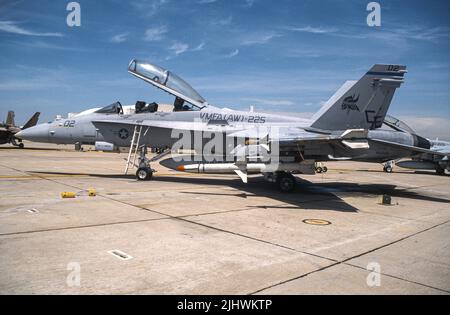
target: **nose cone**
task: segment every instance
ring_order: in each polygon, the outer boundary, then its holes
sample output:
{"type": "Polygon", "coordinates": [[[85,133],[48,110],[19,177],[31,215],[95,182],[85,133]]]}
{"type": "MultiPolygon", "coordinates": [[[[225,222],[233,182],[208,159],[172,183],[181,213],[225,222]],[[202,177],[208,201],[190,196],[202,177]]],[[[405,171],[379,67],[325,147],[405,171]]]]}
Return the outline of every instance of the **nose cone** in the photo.
{"type": "Polygon", "coordinates": [[[19,138],[19,139],[37,142],[47,142],[48,140],[48,131],[49,129],[47,125],[42,124],[36,126],[25,129],[15,134],[15,137],[19,138]]]}

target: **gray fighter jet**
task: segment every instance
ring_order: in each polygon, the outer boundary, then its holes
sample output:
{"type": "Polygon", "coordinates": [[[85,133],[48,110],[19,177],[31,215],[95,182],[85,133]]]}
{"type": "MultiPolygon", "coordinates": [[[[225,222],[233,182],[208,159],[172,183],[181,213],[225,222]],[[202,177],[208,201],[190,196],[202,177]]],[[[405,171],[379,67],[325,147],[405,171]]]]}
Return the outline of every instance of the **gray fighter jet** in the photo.
{"type": "Polygon", "coordinates": [[[32,117],[23,127],[19,127],[15,125],[14,119],[15,115],[14,111],[9,111],[8,113],[6,122],[0,124],[0,144],[4,144],[9,143],[20,148],[24,148],[24,144],[23,144],[21,139],[17,139],[15,135],[22,130],[35,126],[37,124],[40,113],[36,112],[32,117]]]}
{"type": "MultiPolygon", "coordinates": [[[[445,175],[445,170],[450,171],[450,142],[435,140],[422,139],[422,144],[428,141],[430,148],[430,152],[421,154],[416,154],[412,156],[407,160],[403,159],[399,161],[397,160],[388,161],[384,166],[383,170],[388,173],[393,172],[394,165],[404,168],[416,170],[435,170],[437,175],[445,175]]],[[[417,133],[408,125],[404,122],[394,117],[387,115],[385,121],[385,125],[396,131],[405,133],[412,137],[417,136],[417,133]]]]}
{"type": "Polygon", "coordinates": [[[182,171],[205,173],[236,173],[246,183],[248,173],[262,173],[267,180],[277,183],[282,191],[292,191],[296,182],[291,173],[315,174],[315,161],[337,160],[350,158],[368,161],[386,161],[419,153],[429,153],[430,143],[419,136],[396,131],[375,130],[382,126],[395,91],[403,82],[407,67],[398,65],[374,65],[359,81],[347,81],[311,119],[303,119],[287,116],[222,109],[211,105],[187,83],[174,73],[147,62],[132,60],[128,69],[131,74],[175,97],[173,112],[159,112],[156,105],[137,104],[135,114],[122,115],[121,104],[117,103],[85,115],[41,125],[21,132],[18,136],[24,139],[46,142],[73,143],[77,141],[109,144],[110,148],[129,147],[126,171],[131,167],[137,167],[136,176],[140,181],[152,178],[151,161],[146,158],[146,147],[171,148],[171,152],[191,150],[190,154],[175,156],[162,162],[166,166],[182,171]],[[400,145],[395,147],[391,143],[400,145]]]}
{"type": "Polygon", "coordinates": [[[437,175],[445,175],[445,170],[450,171],[450,142],[435,140],[430,141],[431,145],[431,150],[435,153],[425,153],[415,157],[410,160],[402,161],[395,164],[398,166],[404,168],[418,170],[435,170],[437,175]]]}

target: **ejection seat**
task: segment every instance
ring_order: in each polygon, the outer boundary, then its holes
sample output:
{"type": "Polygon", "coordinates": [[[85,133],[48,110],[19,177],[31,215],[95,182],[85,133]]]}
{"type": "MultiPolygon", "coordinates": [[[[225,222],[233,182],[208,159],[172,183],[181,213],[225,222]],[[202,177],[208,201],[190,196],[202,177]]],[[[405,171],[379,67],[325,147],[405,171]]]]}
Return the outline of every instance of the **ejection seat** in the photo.
{"type": "Polygon", "coordinates": [[[152,113],[157,112],[158,108],[158,104],[155,102],[149,103],[151,104],[146,104],[146,102],[141,101],[137,101],[135,105],[135,112],[136,114],[143,113],[152,113]]]}

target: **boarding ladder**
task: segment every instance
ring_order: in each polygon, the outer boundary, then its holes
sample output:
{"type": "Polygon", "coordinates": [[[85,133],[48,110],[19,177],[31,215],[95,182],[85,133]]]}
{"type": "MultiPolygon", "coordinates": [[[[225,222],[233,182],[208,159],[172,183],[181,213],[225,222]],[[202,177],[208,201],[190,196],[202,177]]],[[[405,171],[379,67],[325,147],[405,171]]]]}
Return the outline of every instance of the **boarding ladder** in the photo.
{"type": "Polygon", "coordinates": [[[125,175],[127,175],[129,169],[135,167],[136,167],[136,160],[140,146],[140,142],[142,133],[145,136],[149,128],[147,127],[143,133],[143,130],[144,126],[140,125],[136,125],[134,129],[133,136],[131,142],[127,160],[125,170],[125,175]]]}

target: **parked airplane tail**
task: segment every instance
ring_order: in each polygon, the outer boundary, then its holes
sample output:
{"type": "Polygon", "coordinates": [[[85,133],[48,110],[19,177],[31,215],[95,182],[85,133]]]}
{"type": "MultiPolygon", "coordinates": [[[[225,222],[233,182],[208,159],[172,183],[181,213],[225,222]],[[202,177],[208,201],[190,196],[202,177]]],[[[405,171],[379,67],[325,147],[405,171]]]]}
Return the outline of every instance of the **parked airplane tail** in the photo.
{"type": "Polygon", "coordinates": [[[15,126],[15,120],[14,122],[15,115],[14,111],[8,111],[6,123],[6,125],[13,126],[15,126]]]}
{"type": "Polygon", "coordinates": [[[315,129],[326,130],[370,129],[380,128],[382,125],[396,89],[404,82],[404,76],[406,72],[406,66],[396,65],[388,65],[376,64],[358,81],[347,81],[328,101],[313,117],[313,124],[310,126],[315,129]]]}
{"type": "Polygon", "coordinates": [[[36,112],[30,119],[22,128],[22,129],[26,129],[34,126],[37,124],[40,114],[40,112],[36,112]]]}

